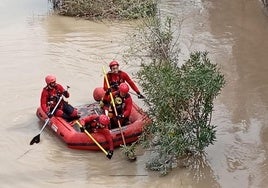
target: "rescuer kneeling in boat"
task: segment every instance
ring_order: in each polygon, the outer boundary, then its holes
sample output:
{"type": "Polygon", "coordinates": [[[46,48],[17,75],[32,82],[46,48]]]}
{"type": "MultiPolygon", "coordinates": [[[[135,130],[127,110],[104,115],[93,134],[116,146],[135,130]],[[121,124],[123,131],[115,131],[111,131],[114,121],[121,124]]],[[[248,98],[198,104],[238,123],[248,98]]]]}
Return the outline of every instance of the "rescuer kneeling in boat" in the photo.
{"type": "Polygon", "coordinates": [[[67,98],[70,96],[69,92],[63,88],[63,86],[57,83],[56,82],[56,77],[52,75],[49,75],[45,77],[45,79],[47,86],[43,88],[41,95],[41,107],[42,109],[47,115],[50,119],[53,115],[64,118],[65,120],[70,121],[80,118],[79,114],[78,116],[78,111],[66,101],[62,100],[59,104],[54,114],[51,113],[59,100],[61,95],[62,95],[67,98]]]}
{"type": "MultiPolygon", "coordinates": [[[[108,81],[112,91],[116,91],[119,89],[119,85],[122,83],[127,83],[137,94],[138,98],[143,99],[144,97],[140,92],[138,88],[132,80],[127,73],[121,70],[119,70],[119,64],[117,61],[113,61],[109,63],[110,71],[106,74],[107,76],[108,81]]],[[[108,88],[106,80],[104,78],[103,88],[106,92],[108,88]]]]}
{"type": "Polygon", "coordinates": [[[111,128],[115,128],[118,127],[118,121],[120,121],[121,125],[124,126],[128,124],[129,122],[129,117],[131,113],[132,107],[133,104],[132,99],[129,93],[129,86],[125,83],[121,83],[119,86],[119,90],[117,91],[112,92],[112,97],[113,95],[115,105],[117,112],[117,116],[116,116],[110,95],[111,90],[109,88],[106,92],[104,96],[102,101],[103,105],[103,108],[106,114],[108,111],[108,115],[111,119],[111,128]]]}
{"type": "Polygon", "coordinates": [[[109,149],[107,157],[110,159],[112,158],[113,154],[114,147],[112,137],[110,132],[108,128],[110,121],[109,117],[103,114],[101,115],[92,114],[82,119],[80,119],[80,122],[83,126],[84,127],[80,130],[83,132],[85,128],[88,132],[98,132],[104,135],[104,136],[108,143],[109,147],[109,149]]]}

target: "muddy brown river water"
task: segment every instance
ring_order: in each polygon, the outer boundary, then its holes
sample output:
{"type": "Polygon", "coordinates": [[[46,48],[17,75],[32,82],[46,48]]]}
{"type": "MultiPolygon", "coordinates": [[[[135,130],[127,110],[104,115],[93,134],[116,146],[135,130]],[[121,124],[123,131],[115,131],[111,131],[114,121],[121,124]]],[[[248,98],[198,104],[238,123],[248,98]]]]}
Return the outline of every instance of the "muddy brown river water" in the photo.
{"type": "MultiPolygon", "coordinates": [[[[241,187],[268,187],[268,114],[268,60],[268,18],[259,0],[162,0],[160,6],[163,15],[171,15],[180,34],[179,43],[182,61],[188,57],[190,51],[197,50],[207,50],[213,62],[218,63],[226,77],[227,83],[220,96],[216,99],[213,122],[217,127],[217,141],[206,150],[207,155],[205,159],[200,161],[197,169],[179,168],[175,169],[167,176],[161,177],[156,173],[145,169],[146,152],[141,151],[136,162],[132,163],[126,161],[117,148],[112,160],[108,160],[101,152],[82,151],[69,149],[49,130],[45,130],[41,135],[41,143],[29,146],[29,142],[38,132],[41,124],[34,114],[39,104],[40,93],[45,84],[44,77],[48,74],[55,74],[59,83],[70,86],[71,97],[68,101],[74,105],[80,105],[93,100],[92,92],[95,87],[101,85],[103,81],[101,67],[108,64],[110,60],[116,59],[120,62],[121,68],[134,76],[140,66],[135,62],[124,62],[122,55],[127,46],[126,42],[127,33],[131,32],[134,24],[130,22],[99,23],[72,18],[56,16],[52,14],[47,0],[0,0],[0,94],[1,117],[0,135],[0,184],[1,188],[17,187],[22,188],[45,187],[62,187],[67,188],[76,186],[89,188],[108,187],[150,187],[154,188],[173,187],[197,188],[220,187],[232,188],[241,187]]],[[[141,101],[134,97],[138,104],[143,105],[141,101]]]]}

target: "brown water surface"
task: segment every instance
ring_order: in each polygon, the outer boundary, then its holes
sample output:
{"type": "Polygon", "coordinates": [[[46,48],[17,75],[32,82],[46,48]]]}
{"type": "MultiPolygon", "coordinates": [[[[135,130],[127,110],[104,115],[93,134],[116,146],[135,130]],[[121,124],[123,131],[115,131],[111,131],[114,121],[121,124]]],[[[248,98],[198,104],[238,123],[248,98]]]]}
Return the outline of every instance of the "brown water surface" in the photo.
{"type": "MultiPolygon", "coordinates": [[[[1,0],[0,5],[0,55],[1,59],[0,80],[1,111],[0,144],[1,148],[0,157],[0,188],[19,187],[23,188],[42,187],[100,187],[199,187],[267,187],[268,163],[267,159],[268,141],[267,109],[268,105],[268,78],[267,80],[268,58],[268,19],[262,10],[260,2],[255,0],[223,0],[219,1],[213,0],[162,0],[160,6],[163,16],[168,15],[174,17],[175,27],[180,35],[181,60],[185,60],[192,50],[208,50],[213,62],[218,63],[227,80],[226,86],[216,101],[213,122],[217,127],[217,142],[207,149],[207,158],[197,162],[195,170],[184,168],[178,168],[172,171],[168,176],[162,177],[155,173],[145,169],[146,153],[140,152],[137,161],[132,163],[126,161],[117,148],[112,160],[108,160],[101,152],[82,151],[69,149],[49,130],[45,130],[41,135],[41,143],[29,146],[29,142],[38,132],[41,124],[35,116],[35,111],[39,104],[40,93],[44,84],[44,77],[48,74],[56,74],[59,83],[65,86],[69,84],[71,96],[69,102],[74,105],[79,105],[92,101],[92,90],[103,83],[101,67],[108,64],[110,60],[115,59],[120,62],[121,68],[132,74],[136,73],[140,65],[136,62],[124,62],[122,55],[126,47],[126,37],[135,24],[130,22],[103,22],[99,23],[72,18],[56,16],[51,14],[49,5],[46,0],[1,0]]],[[[142,102],[134,97],[135,101],[142,106],[142,102]]]]}

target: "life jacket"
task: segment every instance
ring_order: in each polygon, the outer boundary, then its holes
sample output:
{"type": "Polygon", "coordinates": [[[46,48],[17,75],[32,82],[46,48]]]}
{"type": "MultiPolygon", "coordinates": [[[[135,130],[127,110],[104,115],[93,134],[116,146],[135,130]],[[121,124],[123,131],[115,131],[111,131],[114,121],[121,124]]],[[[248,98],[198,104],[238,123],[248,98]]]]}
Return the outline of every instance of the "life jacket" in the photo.
{"type": "Polygon", "coordinates": [[[57,85],[52,89],[47,86],[44,88],[47,92],[48,93],[47,98],[47,105],[51,107],[52,108],[54,108],[56,105],[61,95],[61,92],[59,90],[57,85]]]}
{"type": "Polygon", "coordinates": [[[110,86],[113,90],[114,91],[118,90],[119,88],[119,86],[120,84],[125,82],[125,81],[122,77],[121,73],[123,72],[119,70],[117,74],[110,72],[108,72],[107,76],[110,86]]]}
{"type": "Polygon", "coordinates": [[[118,90],[115,94],[114,99],[116,109],[118,114],[122,114],[124,112],[125,104],[125,100],[130,97],[130,95],[128,92],[125,97],[120,96],[120,92],[118,90]]]}

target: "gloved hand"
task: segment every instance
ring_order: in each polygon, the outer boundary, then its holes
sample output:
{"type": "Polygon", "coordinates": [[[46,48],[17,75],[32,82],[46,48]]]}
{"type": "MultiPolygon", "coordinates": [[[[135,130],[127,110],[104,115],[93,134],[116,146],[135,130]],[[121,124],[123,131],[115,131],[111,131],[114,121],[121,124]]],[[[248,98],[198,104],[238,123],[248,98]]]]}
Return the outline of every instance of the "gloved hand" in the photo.
{"type": "Polygon", "coordinates": [[[85,123],[84,119],[80,119],[79,121],[82,126],[80,126],[80,130],[81,132],[85,132],[85,123]]]}
{"type": "Polygon", "coordinates": [[[50,112],[47,113],[48,118],[50,118],[54,115],[50,112]]]}
{"type": "Polygon", "coordinates": [[[80,127],[80,130],[81,132],[85,132],[85,128],[84,127],[80,127]]]}
{"type": "Polygon", "coordinates": [[[116,116],[116,119],[119,120],[125,117],[124,116],[123,114],[120,114],[116,116]]]}
{"type": "Polygon", "coordinates": [[[137,92],[137,95],[139,99],[144,99],[145,97],[139,92],[137,92]]]}
{"type": "Polygon", "coordinates": [[[113,151],[111,150],[109,150],[107,155],[106,155],[108,159],[111,159],[113,155],[113,151]]]}
{"type": "Polygon", "coordinates": [[[119,88],[118,89],[119,85],[117,82],[112,82],[110,85],[110,87],[114,89],[114,90],[118,90],[119,88]]]}
{"type": "Polygon", "coordinates": [[[105,95],[109,95],[111,93],[112,89],[110,88],[108,88],[105,94],[105,95]]]}
{"type": "Polygon", "coordinates": [[[69,95],[68,91],[65,90],[63,93],[63,94],[67,99],[69,96],[69,95]]]}

